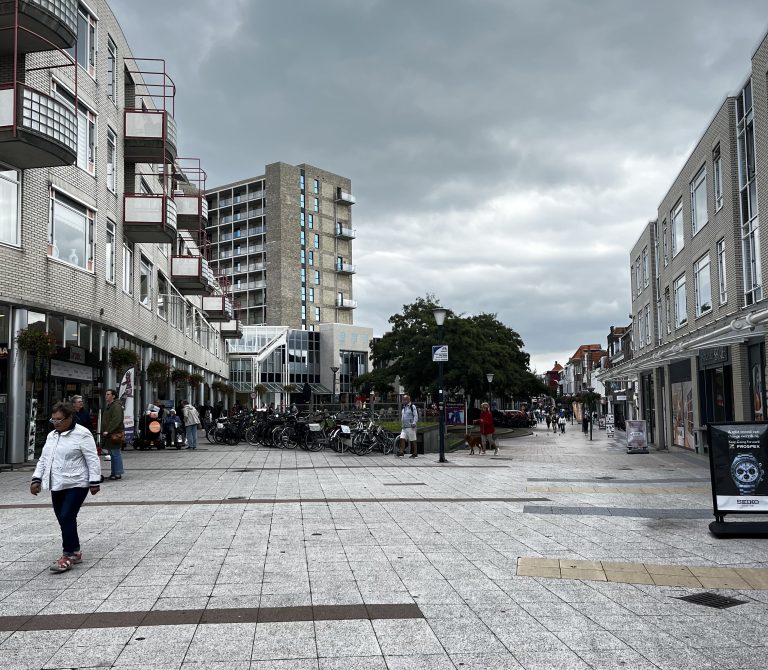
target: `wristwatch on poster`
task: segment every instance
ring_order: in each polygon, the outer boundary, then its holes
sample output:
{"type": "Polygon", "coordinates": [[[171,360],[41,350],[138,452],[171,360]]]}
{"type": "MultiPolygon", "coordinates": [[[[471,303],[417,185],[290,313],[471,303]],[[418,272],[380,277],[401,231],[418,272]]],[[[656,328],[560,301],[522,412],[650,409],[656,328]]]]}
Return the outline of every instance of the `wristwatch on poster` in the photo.
{"type": "Polygon", "coordinates": [[[764,469],[762,465],[754,455],[742,453],[736,456],[731,465],[731,475],[734,482],[739,490],[740,495],[752,495],[762,480],[764,473],[764,469]]]}

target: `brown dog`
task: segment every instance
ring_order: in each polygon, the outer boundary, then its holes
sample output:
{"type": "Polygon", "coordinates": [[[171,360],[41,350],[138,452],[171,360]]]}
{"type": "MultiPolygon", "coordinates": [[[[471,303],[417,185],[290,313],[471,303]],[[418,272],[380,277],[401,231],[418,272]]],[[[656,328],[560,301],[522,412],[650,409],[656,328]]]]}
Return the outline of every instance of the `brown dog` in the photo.
{"type": "Polygon", "coordinates": [[[484,446],[482,440],[482,435],[477,435],[465,434],[465,444],[470,450],[470,454],[473,455],[476,446],[479,450],[480,455],[485,453],[484,446]]]}

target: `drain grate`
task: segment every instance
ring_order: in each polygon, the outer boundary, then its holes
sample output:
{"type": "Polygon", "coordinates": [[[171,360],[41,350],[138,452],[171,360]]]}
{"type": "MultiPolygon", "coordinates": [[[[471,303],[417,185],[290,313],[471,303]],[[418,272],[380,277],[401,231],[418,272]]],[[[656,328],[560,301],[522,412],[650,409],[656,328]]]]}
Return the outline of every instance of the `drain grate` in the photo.
{"type": "Polygon", "coordinates": [[[740,600],[720,595],[710,592],[705,592],[682,597],[677,597],[677,599],[713,608],[724,609],[743,604],[745,604],[749,601],[740,600]]]}

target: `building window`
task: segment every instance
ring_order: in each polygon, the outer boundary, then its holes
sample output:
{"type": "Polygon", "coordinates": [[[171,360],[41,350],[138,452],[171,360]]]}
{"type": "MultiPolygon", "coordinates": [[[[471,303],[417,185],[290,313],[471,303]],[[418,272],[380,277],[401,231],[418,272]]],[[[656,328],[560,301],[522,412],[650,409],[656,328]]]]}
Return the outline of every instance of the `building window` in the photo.
{"type": "Polygon", "coordinates": [[[300,276],[302,284],[306,283],[306,269],[302,267],[300,270],[300,276]]]}
{"type": "Polygon", "coordinates": [[[166,321],[168,317],[168,282],[165,276],[158,272],[158,285],[157,308],[157,316],[166,321]]]}
{"type": "Polygon", "coordinates": [[[723,203],[722,167],[722,164],[720,152],[720,146],[718,143],[713,152],[713,168],[714,192],[716,211],[722,207],[723,203]]]}
{"type": "Polygon", "coordinates": [[[717,257],[718,271],[719,293],[719,304],[725,304],[727,301],[727,280],[726,269],[725,246],[725,242],[724,238],[717,242],[717,257]]]}
{"type": "Polygon", "coordinates": [[[310,287],[309,290],[309,302],[314,302],[314,287],[310,287]]]}
{"type": "Polygon", "coordinates": [[[302,210],[302,212],[300,212],[300,228],[303,229],[304,229],[305,225],[305,214],[302,210]]]}
{"type": "Polygon", "coordinates": [[[314,253],[311,249],[308,254],[308,262],[309,266],[313,266],[314,264],[314,253]]]}
{"type": "Polygon", "coordinates": [[[642,268],[643,286],[648,288],[649,282],[648,254],[648,249],[649,248],[645,247],[642,252],[642,268]]]}
{"type": "Polygon", "coordinates": [[[320,285],[320,273],[319,271],[315,271],[314,274],[314,284],[316,285],[320,285]]]}
{"type": "Polygon", "coordinates": [[[306,305],[301,305],[301,319],[302,321],[306,321],[306,305]]]}
{"type": "Polygon", "coordinates": [[[672,329],[672,319],[671,304],[670,289],[668,286],[665,288],[664,301],[664,306],[666,329],[667,334],[670,334],[672,329]]]}
{"type": "Polygon", "coordinates": [[[650,312],[650,303],[645,306],[645,319],[646,329],[645,333],[646,337],[646,344],[650,346],[652,337],[652,328],[650,312]]]}
{"type": "Polygon", "coordinates": [[[702,168],[691,184],[691,223],[692,235],[695,235],[708,221],[706,182],[706,169],[702,168]]]}
{"type": "Polygon", "coordinates": [[[668,237],[667,222],[665,218],[662,225],[663,230],[662,234],[663,238],[662,240],[663,250],[663,254],[664,266],[667,267],[669,262],[669,250],[668,237]]]}
{"type": "Polygon", "coordinates": [[[106,228],[105,255],[106,257],[105,280],[114,284],[115,280],[115,223],[107,219],[106,228]]]}
{"type": "Polygon", "coordinates": [[[674,292],[675,310],[675,327],[679,328],[687,323],[686,285],[686,280],[685,275],[681,275],[674,283],[673,288],[674,292]]]}
{"type": "Polygon", "coordinates": [[[313,183],[313,192],[316,194],[320,193],[319,192],[319,182],[318,178],[314,178],[313,183]]]}
{"type": "Polygon", "coordinates": [[[306,253],[304,249],[301,249],[300,252],[300,262],[303,266],[306,262],[306,253]]]}
{"type": "Polygon", "coordinates": [[[123,291],[129,295],[133,295],[133,251],[127,244],[123,244],[123,291]]]}
{"type": "Polygon", "coordinates": [[[319,249],[320,247],[320,236],[317,234],[315,234],[314,237],[314,247],[315,249],[319,249]]]}
{"type": "MultiPolygon", "coordinates": [[[[642,278],[642,270],[641,265],[640,258],[638,257],[635,264],[635,280],[636,294],[639,296],[643,289],[642,278]]],[[[341,269],[342,261],[339,256],[337,263],[338,269],[341,269]]]]}
{"type": "Polygon", "coordinates": [[[320,307],[315,306],[314,311],[315,321],[319,322],[321,320],[321,316],[320,307]]]}
{"type": "Polygon", "coordinates": [[[305,196],[303,192],[300,195],[300,206],[303,210],[305,207],[305,196]]]}
{"type": "Polygon", "coordinates": [[[140,256],[140,293],[139,300],[142,305],[150,309],[152,308],[152,290],[153,286],[152,277],[152,265],[144,256],[140,256]]]}
{"type": "Polygon", "coordinates": [[[107,48],[107,96],[113,103],[117,104],[117,48],[111,37],[108,37],[107,48]]]}
{"type": "Polygon", "coordinates": [[[758,207],[756,181],[754,139],[754,128],[751,81],[749,81],[737,98],[737,140],[739,191],[739,202],[742,240],[745,304],[748,306],[762,299],[758,207]]]}
{"type": "Polygon", "coordinates": [[[18,245],[20,210],[19,212],[21,173],[16,170],[0,164],[0,242],[14,245],[18,245]]]}
{"type": "Polygon", "coordinates": [[[50,256],[56,258],[81,268],[92,270],[94,224],[95,212],[66,197],[59,193],[54,191],[52,204],[51,235],[50,239],[51,245],[50,256]]]}
{"type": "Polygon", "coordinates": [[[320,211],[319,206],[319,198],[315,197],[314,200],[314,212],[318,212],[320,211]]]}
{"type": "Polygon", "coordinates": [[[694,284],[696,311],[696,316],[698,317],[710,311],[712,307],[711,294],[710,257],[708,253],[694,264],[694,284]]]}
{"type": "Polygon", "coordinates": [[[77,166],[91,174],[95,174],[96,138],[96,115],[79,100],[76,101],[74,95],[54,79],[52,83],[52,90],[54,98],[74,111],[77,110],[77,166]]]}
{"type": "Polygon", "coordinates": [[[91,77],[96,78],[96,18],[81,4],[78,13],[77,38],[76,47],[67,50],[73,57],[77,56],[77,61],[82,68],[87,71],[91,77]]]}
{"type": "Polygon", "coordinates": [[[107,135],[107,186],[112,193],[116,192],[116,136],[114,132],[111,128],[108,128],[107,135]]]}
{"type": "Polygon", "coordinates": [[[308,214],[308,225],[309,229],[313,229],[314,227],[314,218],[313,214],[308,214]]]}
{"type": "Polygon", "coordinates": [[[663,337],[662,332],[663,325],[662,324],[662,305],[661,300],[657,300],[656,305],[656,312],[655,316],[656,320],[656,342],[657,346],[662,344],[663,337]]]}
{"type": "Polygon", "coordinates": [[[645,342],[644,327],[645,329],[645,318],[643,310],[641,309],[638,316],[638,348],[640,349],[644,348],[645,342]]]}
{"type": "Polygon", "coordinates": [[[301,230],[300,233],[300,244],[301,246],[305,246],[305,234],[304,230],[301,230]]]}
{"type": "Polygon", "coordinates": [[[670,214],[672,243],[672,256],[675,257],[684,246],[684,233],[683,220],[682,201],[680,201],[672,210],[670,214]]]}
{"type": "Polygon", "coordinates": [[[302,192],[305,190],[305,176],[304,174],[300,174],[299,185],[302,192]]]}

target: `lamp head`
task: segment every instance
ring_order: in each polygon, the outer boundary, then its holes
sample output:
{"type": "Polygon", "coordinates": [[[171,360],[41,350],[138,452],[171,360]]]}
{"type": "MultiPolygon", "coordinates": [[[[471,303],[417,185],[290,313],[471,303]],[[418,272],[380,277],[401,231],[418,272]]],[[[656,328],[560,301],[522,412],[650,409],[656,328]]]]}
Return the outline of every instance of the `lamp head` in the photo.
{"type": "Polygon", "coordinates": [[[335,374],[338,372],[339,368],[338,366],[333,366],[329,369],[335,374]]]}
{"type": "Polygon", "coordinates": [[[449,311],[445,308],[440,307],[436,307],[432,309],[435,321],[438,326],[442,326],[443,325],[448,312],[449,311]]]}
{"type": "Polygon", "coordinates": [[[486,378],[489,384],[492,383],[494,377],[494,373],[487,373],[486,376],[486,378]]]}

